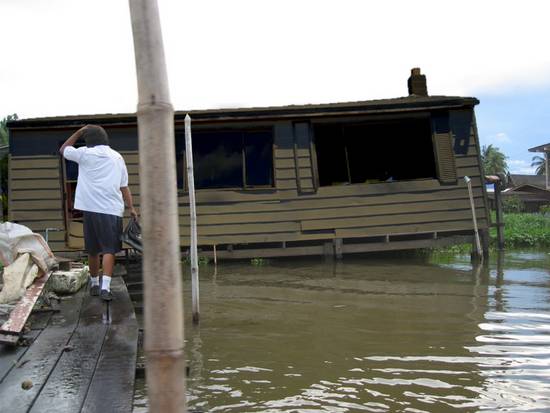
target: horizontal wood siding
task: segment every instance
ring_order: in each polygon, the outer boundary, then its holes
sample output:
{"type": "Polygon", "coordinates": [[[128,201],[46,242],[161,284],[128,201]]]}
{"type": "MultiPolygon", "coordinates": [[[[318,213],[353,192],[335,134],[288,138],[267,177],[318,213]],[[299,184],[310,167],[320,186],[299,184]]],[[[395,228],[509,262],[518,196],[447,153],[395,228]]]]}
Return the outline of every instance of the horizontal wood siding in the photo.
{"type": "Polygon", "coordinates": [[[8,220],[28,227],[32,230],[45,236],[45,229],[56,229],[60,231],[49,230],[48,237],[50,248],[55,251],[67,251],[65,244],[65,231],[63,215],[60,173],[60,160],[58,156],[34,156],[10,157],[9,166],[9,213],[8,220]]]}
{"type": "MultiPolygon", "coordinates": [[[[286,242],[315,240],[321,243],[337,238],[358,238],[378,236],[473,230],[473,226],[467,188],[463,178],[467,175],[472,179],[478,224],[482,230],[488,228],[489,222],[482,174],[479,163],[479,145],[474,123],[467,149],[463,155],[454,155],[457,179],[455,184],[443,184],[437,179],[371,184],[360,184],[315,188],[315,164],[306,133],[306,123],[298,124],[286,121],[274,123],[274,188],[242,190],[198,190],[196,194],[197,205],[199,245],[209,245],[286,242]]],[[[35,230],[42,231],[46,228],[64,228],[58,157],[19,157],[10,160],[10,217],[35,230]]],[[[139,209],[139,157],[137,151],[122,151],[129,172],[129,185],[134,197],[134,203],[139,209]]],[[[189,245],[189,210],[187,193],[180,190],[178,198],[180,222],[180,238],[182,247],[189,245]]],[[[64,243],[65,231],[50,234],[51,245],[59,250],[67,249],[64,243]]]]}

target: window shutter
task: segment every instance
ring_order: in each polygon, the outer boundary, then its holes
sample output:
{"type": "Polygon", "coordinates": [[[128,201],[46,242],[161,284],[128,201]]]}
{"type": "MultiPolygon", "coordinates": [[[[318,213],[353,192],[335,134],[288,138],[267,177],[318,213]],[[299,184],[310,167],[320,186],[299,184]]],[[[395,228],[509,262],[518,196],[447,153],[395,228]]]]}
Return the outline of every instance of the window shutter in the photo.
{"type": "Polygon", "coordinates": [[[455,158],[452,143],[452,138],[449,123],[449,117],[448,112],[432,115],[432,132],[433,144],[437,167],[438,177],[441,184],[457,184],[457,178],[455,158]]]}

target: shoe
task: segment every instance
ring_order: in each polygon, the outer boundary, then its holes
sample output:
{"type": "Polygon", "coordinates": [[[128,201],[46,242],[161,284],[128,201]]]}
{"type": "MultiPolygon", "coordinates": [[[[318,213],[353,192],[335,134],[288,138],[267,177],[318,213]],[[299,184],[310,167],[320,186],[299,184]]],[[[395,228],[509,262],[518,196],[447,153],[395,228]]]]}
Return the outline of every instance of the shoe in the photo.
{"type": "Polygon", "coordinates": [[[102,299],[105,301],[111,301],[113,298],[111,291],[102,289],[104,290],[101,290],[100,295],[101,299],[102,299]]]}
{"type": "Polygon", "coordinates": [[[100,294],[100,289],[99,285],[94,285],[90,287],[90,296],[99,296],[100,294]]]}

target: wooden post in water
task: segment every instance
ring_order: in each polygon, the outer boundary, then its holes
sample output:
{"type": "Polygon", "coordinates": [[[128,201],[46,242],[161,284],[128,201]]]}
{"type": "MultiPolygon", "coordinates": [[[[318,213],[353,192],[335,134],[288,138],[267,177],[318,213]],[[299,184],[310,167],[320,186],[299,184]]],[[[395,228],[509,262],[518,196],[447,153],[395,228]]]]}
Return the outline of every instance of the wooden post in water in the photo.
{"type": "Polygon", "coordinates": [[[197,242],[197,229],[196,206],[195,197],[194,176],[191,127],[191,117],[187,114],[185,118],[185,139],[188,187],[190,210],[190,218],[191,240],[190,245],[191,267],[192,297],[192,304],[193,322],[197,325],[199,322],[200,307],[199,304],[199,280],[198,265],[197,242]]]}
{"type": "Polygon", "coordinates": [[[153,413],[186,412],[185,381],[183,302],[180,260],[180,249],[175,156],[174,113],[170,100],[157,0],[129,0],[134,43],[139,100],[137,114],[139,142],[140,172],[140,204],[143,238],[144,317],[145,333],[144,345],[146,360],[146,374],[148,391],[149,411],[153,413]]]}
{"type": "Polygon", "coordinates": [[[504,233],[503,206],[501,192],[503,184],[504,176],[499,174],[499,180],[494,182],[495,206],[496,214],[497,236],[498,250],[504,250],[505,246],[504,233]]]}
{"type": "Polygon", "coordinates": [[[471,180],[468,176],[465,176],[464,179],[467,185],[469,194],[470,203],[472,214],[473,226],[474,224],[475,242],[477,255],[482,261],[483,257],[483,254],[481,246],[480,238],[478,230],[476,214],[474,201],[472,189],[471,180]]]}

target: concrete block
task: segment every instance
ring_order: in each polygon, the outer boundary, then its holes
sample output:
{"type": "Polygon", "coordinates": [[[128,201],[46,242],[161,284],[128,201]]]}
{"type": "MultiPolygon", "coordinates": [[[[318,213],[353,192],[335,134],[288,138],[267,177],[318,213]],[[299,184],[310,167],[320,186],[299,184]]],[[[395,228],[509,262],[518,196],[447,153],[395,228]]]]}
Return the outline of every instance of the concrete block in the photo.
{"type": "Polygon", "coordinates": [[[48,284],[49,290],[59,294],[71,294],[75,293],[88,282],[89,274],[89,270],[87,266],[83,266],[85,267],[72,269],[68,271],[55,271],[51,276],[48,284]]]}

